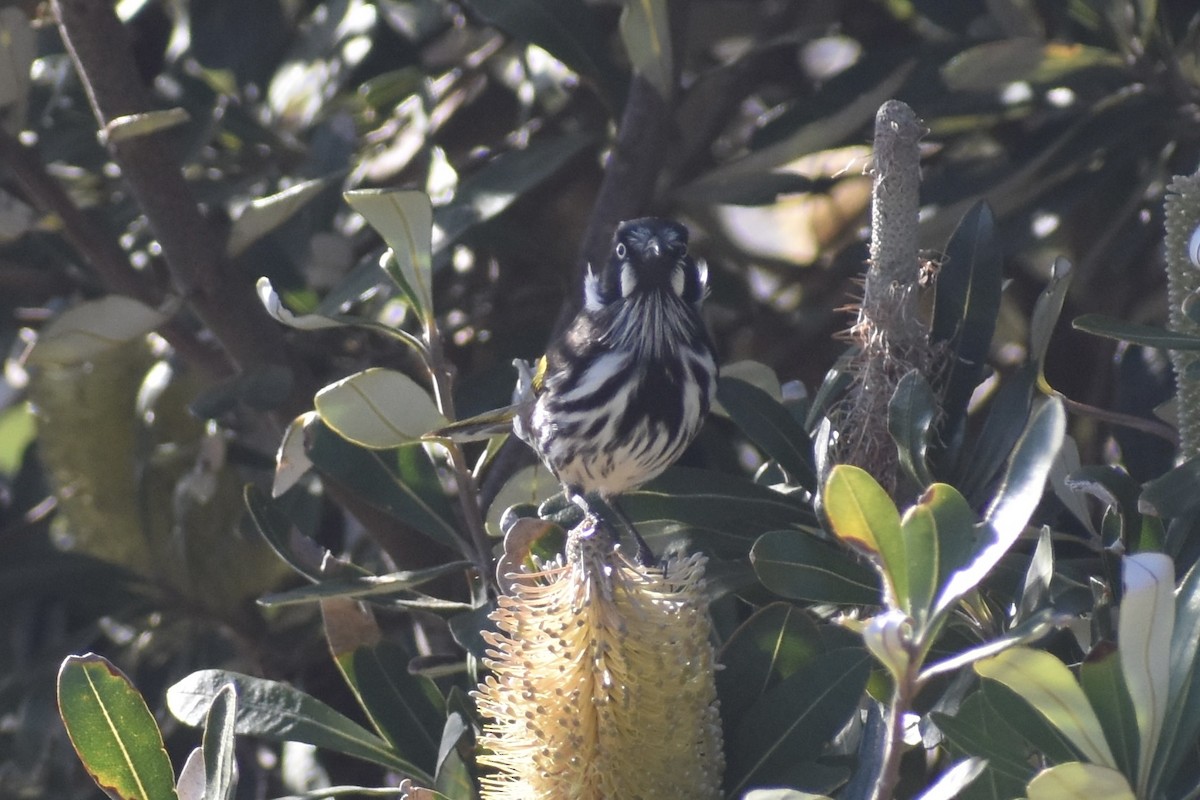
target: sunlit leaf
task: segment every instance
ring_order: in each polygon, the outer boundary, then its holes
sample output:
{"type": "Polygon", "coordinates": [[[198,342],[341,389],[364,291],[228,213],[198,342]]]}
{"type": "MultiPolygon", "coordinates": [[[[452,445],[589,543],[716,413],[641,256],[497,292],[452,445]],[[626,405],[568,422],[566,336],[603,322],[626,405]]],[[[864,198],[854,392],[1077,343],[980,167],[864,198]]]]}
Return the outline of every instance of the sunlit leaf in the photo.
{"type": "Polygon", "coordinates": [[[1025,647],[1012,647],[995,656],[975,663],[974,669],[981,677],[997,681],[1022,697],[1059,731],[1092,762],[1106,766],[1115,766],[1115,761],[1099,721],[1086,696],[1065,665],[1051,654],[1025,647]]]}
{"type": "Polygon", "coordinates": [[[41,329],[36,343],[25,362],[32,366],[79,364],[144,335],[166,322],[170,316],[128,297],[114,294],[99,299],[82,302],[65,311],[41,329]]]}
{"type": "Polygon", "coordinates": [[[305,412],[290,423],[281,440],[276,454],[276,468],[271,491],[272,497],[279,497],[297,484],[313,466],[306,452],[304,429],[318,418],[317,412],[305,412]]]}
{"type": "Polygon", "coordinates": [[[1169,658],[1175,619],[1174,610],[1174,565],[1169,557],[1160,553],[1140,553],[1123,558],[1123,591],[1120,607],[1118,635],[1121,668],[1136,714],[1140,746],[1140,754],[1137,783],[1140,792],[1145,793],[1150,779],[1151,762],[1156,749],[1166,712],[1170,685],[1169,658]]]}
{"type": "Polygon", "coordinates": [[[1078,762],[1055,765],[1041,772],[1027,786],[1028,800],[1137,800],[1125,776],[1115,769],[1100,765],[1078,762]]]}
{"type": "Polygon", "coordinates": [[[1099,314],[1086,314],[1072,320],[1072,328],[1100,336],[1158,349],[1187,351],[1200,350],[1200,337],[1159,327],[1139,324],[1099,314]]]}
{"type": "Polygon", "coordinates": [[[432,237],[433,209],[429,198],[424,192],[389,190],[355,190],[344,193],[345,200],[378,231],[392,252],[394,264],[407,288],[411,290],[418,311],[429,323],[434,307],[432,292],[432,237]]]}
{"type": "Polygon", "coordinates": [[[58,674],[58,701],[59,711],[76,752],[94,781],[112,797],[122,800],[173,800],[176,796],[174,776],[158,727],[145,702],[126,676],[100,655],[87,654],[82,656],[69,656],[63,661],[58,674]]]}
{"type": "Polygon", "coordinates": [[[666,0],[626,0],[620,19],[620,33],[631,63],[635,71],[651,83],[665,100],[670,101],[674,87],[674,73],[668,10],[666,0]]]}
{"type": "Polygon", "coordinates": [[[328,179],[313,179],[299,182],[275,194],[255,199],[247,205],[235,219],[226,246],[226,254],[231,257],[237,257],[256,241],[283,224],[328,186],[328,179]]]}
{"type": "Polygon", "coordinates": [[[192,674],[167,689],[167,704],[172,713],[185,724],[196,726],[201,724],[212,701],[225,685],[233,683],[238,699],[235,732],[240,735],[258,736],[276,741],[295,741],[326,748],[390,768],[424,781],[431,781],[432,777],[396,752],[382,739],[350,720],[320,701],[286,684],[222,670],[203,670],[192,674]]]}
{"type": "Polygon", "coordinates": [[[955,56],[942,69],[943,79],[952,91],[983,91],[996,88],[1014,82],[1044,83],[1064,79],[1072,73],[1085,69],[1100,67],[1119,68],[1124,65],[1123,59],[1113,51],[1097,47],[1046,41],[1042,39],[1030,37],[1002,39],[974,46],[955,56]]]}
{"type": "Polygon", "coordinates": [[[238,780],[238,771],[234,750],[234,739],[237,701],[235,686],[228,684],[219,690],[205,717],[202,749],[206,789],[204,800],[233,800],[238,780]]]}
{"type": "Polygon", "coordinates": [[[339,577],[324,579],[315,584],[265,595],[257,601],[263,606],[277,606],[313,602],[330,598],[362,599],[372,597],[384,597],[413,589],[444,576],[459,573],[471,566],[471,562],[455,561],[418,570],[407,570],[377,576],[339,577]]]}
{"type": "Polygon", "coordinates": [[[110,120],[97,134],[102,144],[114,144],[154,133],[189,122],[190,117],[185,109],[177,107],[116,117],[110,120]]]}
{"type": "Polygon", "coordinates": [[[907,611],[909,607],[909,586],[906,557],[900,526],[900,515],[895,505],[882,487],[865,470],[851,465],[839,464],[833,468],[823,490],[824,509],[837,536],[843,541],[854,546],[879,559],[885,578],[885,587],[892,605],[900,604],[907,611]]]}
{"type": "Polygon", "coordinates": [[[321,389],[314,398],[314,405],[323,422],[347,440],[372,449],[387,449],[418,441],[426,433],[445,424],[446,420],[438,411],[427,390],[402,373],[384,368],[371,368],[342,379],[321,389]]]}
{"type": "Polygon", "coordinates": [[[956,797],[979,777],[987,766],[987,760],[980,758],[969,758],[958,762],[944,772],[936,781],[917,797],[917,800],[951,800],[956,797]]]}
{"type": "Polygon", "coordinates": [[[1193,565],[1179,587],[1175,600],[1176,604],[1174,631],[1170,644],[1169,664],[1170,684],[1166,716],[1161,729],[1161,744],[1155,753],[1150,784],[1153,789],[1160,789],[1163,783],[1171,780],[1185,759],[1194,757],[1194,745],[1200,726],[1200,671],[1197,654],[1200,643],[1200,565],[1193,565]]]}

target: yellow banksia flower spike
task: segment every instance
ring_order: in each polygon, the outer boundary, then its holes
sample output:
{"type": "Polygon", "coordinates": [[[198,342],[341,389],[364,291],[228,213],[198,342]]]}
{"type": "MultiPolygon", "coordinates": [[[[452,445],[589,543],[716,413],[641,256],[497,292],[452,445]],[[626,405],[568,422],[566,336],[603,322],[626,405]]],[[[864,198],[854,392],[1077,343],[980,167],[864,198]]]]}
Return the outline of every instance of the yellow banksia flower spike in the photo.
{"type": "Polygon", "coordinates": [[[566,559],[512,577],[512,594],[501,597],[493,616],[500,633],[484,633],[491,648],[486,664],[492,672],[475,693],[480,711],[486,718],[479,762],[498,771],[483,778],[483,800],[657,800],[718,798],[724,764],[702,556],[670,557],[662,567],[641,567],[616,552],[607,533],[590,518],[569,534],[566,559]]]}

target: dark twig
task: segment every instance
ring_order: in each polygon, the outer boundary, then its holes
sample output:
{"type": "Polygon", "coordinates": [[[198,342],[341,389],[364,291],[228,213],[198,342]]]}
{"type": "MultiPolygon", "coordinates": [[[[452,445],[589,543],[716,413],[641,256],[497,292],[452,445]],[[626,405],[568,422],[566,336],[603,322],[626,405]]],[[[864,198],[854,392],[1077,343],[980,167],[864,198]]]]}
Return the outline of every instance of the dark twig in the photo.
{"type": "MultiPolygon", "coordinates": [[[[154,282],[151,275],[140,273],[134,269],[117,242],[90,217],[83,213],[64,189],[47,171],[37,149],[23,145],[5,131],[0,130],[0,163],[6,166],[13,178],[36,208],[44,214],[54,214],[61,220],[63,237],[93,269],[107,290],[130,297],[155,308],[163,302],[165,294],[154,282]]],[[[185,361],[214,379],[232,374],[232,365],[222,353],[201,342],[178,320],[170,320],[158,330],[185,361]]]]}
{"type": "MultiPolygon", "coordinates": [[[[159,241],[177,293],[185,299],[239,368],[246,370],[268,364],[288,364],[296,378],[288,409],[295,412],[309,405],[309,388],[303,369],[288,355],[283,335],[258,304],[248,276],[233,271],[223,251],[223,239],[203,215],[163,134],[151,133],[109,142],[109,149],[159,241]]],[[[138,75],[127,36],[110,3],[91,0],[54,0],[52,5],[61,34],[78,71],[101,129],[120,118],[156,110],[138,75]]]]}

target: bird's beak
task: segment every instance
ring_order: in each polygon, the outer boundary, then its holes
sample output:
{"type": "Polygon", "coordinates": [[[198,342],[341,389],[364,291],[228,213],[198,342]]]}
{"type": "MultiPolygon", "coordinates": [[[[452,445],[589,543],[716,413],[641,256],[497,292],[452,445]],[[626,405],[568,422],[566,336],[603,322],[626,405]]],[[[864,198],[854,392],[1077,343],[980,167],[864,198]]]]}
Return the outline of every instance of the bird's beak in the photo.
{"type": "Polygon", "coordinates": [[[658,258],[661,254],[662,250],[660,242],[657,238],[651,238],[646,245],[647,253],[653,258],[658,258]]]}

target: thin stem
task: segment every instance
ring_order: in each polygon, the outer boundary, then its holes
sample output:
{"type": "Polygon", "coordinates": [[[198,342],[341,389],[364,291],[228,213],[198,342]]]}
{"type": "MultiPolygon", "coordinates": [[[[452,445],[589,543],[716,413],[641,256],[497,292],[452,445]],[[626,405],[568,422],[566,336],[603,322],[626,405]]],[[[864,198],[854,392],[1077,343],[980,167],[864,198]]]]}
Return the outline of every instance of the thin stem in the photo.
{"type": "Polygon", "coordinates": [[[1167,424],[1149,419],[1100,408],[1072,399],[1056,391],[1055,394],[1060,398],[1067,409],[1081,415],[1095,418],[1108,423],[1125,427],[1160,438],[1176,446],[1180,443],[1177,431],[1167,424]]]}
{"type": "Polygon", "coordinates": [[[899,782],[901,762],[904,750],[903,742],[905,718],[910,708],[917,689],[917,665],[909,665],[908,671],[901,680],[897,680],[889,710],[887,737],[879,775],[874,785],[870,800],[891,800],[899,782]]]}

